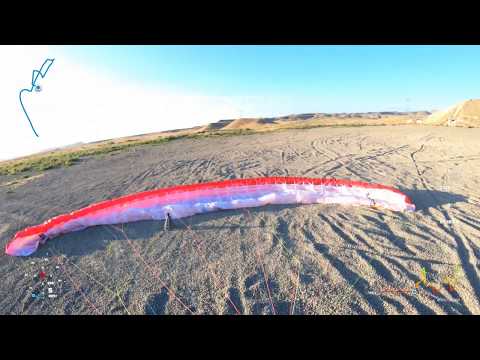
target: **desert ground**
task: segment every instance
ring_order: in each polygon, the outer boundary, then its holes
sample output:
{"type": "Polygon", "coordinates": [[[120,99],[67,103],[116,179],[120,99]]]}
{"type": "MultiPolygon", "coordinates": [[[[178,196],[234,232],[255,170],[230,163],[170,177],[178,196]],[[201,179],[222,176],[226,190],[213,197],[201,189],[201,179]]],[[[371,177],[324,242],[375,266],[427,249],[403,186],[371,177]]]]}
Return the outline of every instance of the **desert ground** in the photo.
{"type": "Polygon", "coordinates": [[[273,206],[211,213],[175,221],[174,228],[165,232],[161,221],[145,221],[113,226],[97,226],[50,240],[33,255],[25,258],[0,255],[0,314],[320,314],[480,314],[480,153],[478,145],[480,129],[417,125],[330,127],[299,129],[212,138],[184,138],[156,145],[143,145],[103,154],[85,157],[71,166],[11,175],[0,175],[0,245],[2,249],[15,232],[61,214],[104,200],[140,191],[176,185],[239,178],[270,176],[332,177],[380,183],[398,188],[411,197],[417,208],[416,212],[404,213],[373,208],[332,205],[273,206]],[[49,293],[48,287],[56,297],[33,298],[31,294],[49,293]],[[52,284],[48,285],[36,278],[41,271],[52,284]]]}

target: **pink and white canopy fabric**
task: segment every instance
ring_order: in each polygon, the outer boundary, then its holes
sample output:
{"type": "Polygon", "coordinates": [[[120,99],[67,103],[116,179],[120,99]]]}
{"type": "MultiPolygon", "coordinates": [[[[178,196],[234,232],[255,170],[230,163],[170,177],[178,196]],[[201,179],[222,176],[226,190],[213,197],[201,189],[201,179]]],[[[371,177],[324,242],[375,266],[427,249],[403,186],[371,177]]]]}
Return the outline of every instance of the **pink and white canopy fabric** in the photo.
{"type": "Polygon", "coordinates": [[[56,236],[70,232],[82,230],[90,226],[122,223],[143,220],[164,220],[167,212],[172,219],[176,219],[213,211],[263,206],[271,204],[309,204],[330,203],[350,205],[362,205],[379,207],[396,211],[414,211],[415,207],[410,198],[395,188],[377,184],[337,179],[290,177],[264,177],[266,178],[239,179],[189,185],[184,185],[138,193],[94,204],[73,212],[55,217],[39,225],[30,227],[18,232],[6,247],[6,253],[13,256],[27,256],[36,251],[39,245],[56,236]]]}

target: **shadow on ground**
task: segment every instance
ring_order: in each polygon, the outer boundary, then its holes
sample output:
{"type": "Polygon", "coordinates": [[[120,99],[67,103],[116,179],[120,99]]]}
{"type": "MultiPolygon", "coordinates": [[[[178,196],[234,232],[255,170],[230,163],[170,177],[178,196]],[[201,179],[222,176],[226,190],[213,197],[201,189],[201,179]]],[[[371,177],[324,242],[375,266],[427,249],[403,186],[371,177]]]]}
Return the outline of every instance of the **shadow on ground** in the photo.
{"type": "Polygon", "coordinates": [[[166,306],[169,300],[169,295],[167,289],[163,287],[159,293],[153,294],[149,296],[146,302],[144,310],[146,315],[161,315],[165,314],[166,306]]]}
{"type": "MultiPolygon", "coordinates": [[[[251,223],[245,210],[226,210],[217,212],[197,215],[184,219],[175,219],[171,228],[168,232],[163,231],[164,221],[147,220],[116,225],[106,225],[94,226],[81,231],[65,234],[50,240],[44,245],[39,247],[39,250],[29,257],[34,258],[43,258],[52,246],[55,252],[69,256],[82,256],[90,254],[97,251],[105,251],[111,241],[142,240],[148,240],[160,233],[160,241],[162,241],[163,235],[170,237],[181,236],[190,236],[190,229],[196,232],[202,231],[228,229],[233,230],[242,230],[257,229],[262,227],[251,223]],[[218,225],[201,225],[209,221],[216,220],[235,216],[240,217],[238,224],[234,223],[218,225]],[[120,230],[122,227],[128,238],[128,240],[120,230]]],[[[295,207],[298,205],[281,205],[279,206],[268,206],[260,208],[253,208],[247,209],[253,217],[259,212],[277,212],[282,209],[295,207]]]]}
{"type": "Polygon", "coordinates": [[[430,208],[435,208],[439,206],[450,204],[454,204],[460,202],[467,202],[467,197],[463,195],[440,191],[434,190],[401,190],[411,198],[415,205],[418,211],[422,210],[426,210],[430,208]]]}
{"type": "MultiPolygon", "coordinates": [[[[186,219],[174,220],[174,225],[167,235],[173,236],[190,229],[194,231],[205,231],[225,229],[236,230],[245,230],[258,228],[262,227],[251,223],[247,214],[251,213],[253,217],[260,212],[278,213],[285,209],[293,209],[300,206],[319,206],[317,205],[269,205],[267,206],[245,210],[226,210],[212,213],[196,215],[186,219]],[[235,216],[240,218],[237,224],[209,225],[209,221],[235,216]]],[[[51,240],[45,246],[41,246],[32,257],[44,257],[50,246],[50,242],[55,242],[55,247],[58,252],[72,256],[83,256],[101,250],[105,250],[110,241],[127,240],[123,234],[118,229],[123,225],[117,225],[117,229],[108,226],[96,226],[77,232],[66,234],[51,240]]],[[[403,190],[407,195],[411,197],[416,206],[418,211],[458,202],[463,202],[467,200],[465,196],[446,192],[422,190],[403,190]]],[[[124,224],[123,228],[128,235],[129,240],[145,240],[150,239],[159,233],[165,233],[163,229],[163,221],[153,221],[148,220],[124,224]]]]}

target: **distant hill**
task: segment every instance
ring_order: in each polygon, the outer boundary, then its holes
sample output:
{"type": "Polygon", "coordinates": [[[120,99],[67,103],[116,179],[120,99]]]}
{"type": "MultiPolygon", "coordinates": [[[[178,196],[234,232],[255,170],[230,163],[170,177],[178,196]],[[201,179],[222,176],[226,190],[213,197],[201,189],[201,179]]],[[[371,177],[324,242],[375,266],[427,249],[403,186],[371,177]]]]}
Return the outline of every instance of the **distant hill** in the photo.
{"type": "Polygon", "coordinates": [[[401,112],[389,111],[391,112],[342,113],[316,113],[294,114],[276,117],[225,119],[206,125],[202,131],[229,130],[249,129],[253,130],[272,129],[280,127],[297,127],[328,125],[357,125],[361,124],[366,125],[397,124],[402,123],[406,124],[419,122],[431,114],[429,111],[401,112]]]}
{"type": "Polygon", "coordinates": [[[260,132],[284,129],[303,129],[324,126],[364,126],[387,125],[400,125],[421,123],[432,114],[427,111],[406,112],[384,111],[382,112],[348,113],[315,113],[293,114],[275,117],[244,118],[234,119],[225,119],[195,127],[134,135],[85,143],[78,143],[59,148],[50,149],[34,154],[16,159],[0,160],[3,165],[14,162],[30,160],[50,156],[72,156],[76,159],[80,154],[103,153],[107,151],[113,151],[128,147],[136,144],[158,142],[160,138],[166,140],[188,136],[203,136],[227,134],[234,134],[238,132],[260,132]]]}
{"type": "Polygon", "coordinates": [[[472,99],[470,100],[464,101],[441,111],[436,112],[426,118],[423,122],[424,124],[448,126],[461,127],[480,127],[480,99],[472,99]]]}

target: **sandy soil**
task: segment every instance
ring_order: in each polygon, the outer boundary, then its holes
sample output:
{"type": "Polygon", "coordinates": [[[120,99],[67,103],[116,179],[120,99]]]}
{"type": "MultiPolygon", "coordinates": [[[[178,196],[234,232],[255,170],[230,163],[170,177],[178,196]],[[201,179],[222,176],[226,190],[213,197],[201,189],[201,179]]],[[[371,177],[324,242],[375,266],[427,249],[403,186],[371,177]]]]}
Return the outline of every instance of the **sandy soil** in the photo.
{"type": "Polygon", "coordinates": [[[365,207],[360,208],[332,205],[279,206],[198,215],[178,222],[173,230],[164,233],[163,222],[146,221],[114,227],[99,226],[53,239],[28,259],[0,255],[0,314],[371,314],[480,314],[480,230],[479,129],[415,126],[393,126],[322,128],[204,139],[181,139],[157,146],[145,146],[85,159],[72,167],[50,170],[28,181],[21,181],[24,175],[0,176],[0,243],[2,249],[16,231],[54,216],[103,200],[134,192],[174,185],[244,177],[284,176],[334,177],[377,182],[397,187],[412,197],[419,210],[414,213],[398,213],[365,207]],[[58,298],[33,299],[31,293],[40,290],[41,282],[33,277],[43,270],[55,285],[49,285],[58,298]],[[456,277],[453,286],[439,284],[445,276],[456,277]],[[422,270],[428,282],[422,282],[422,270]]]}

